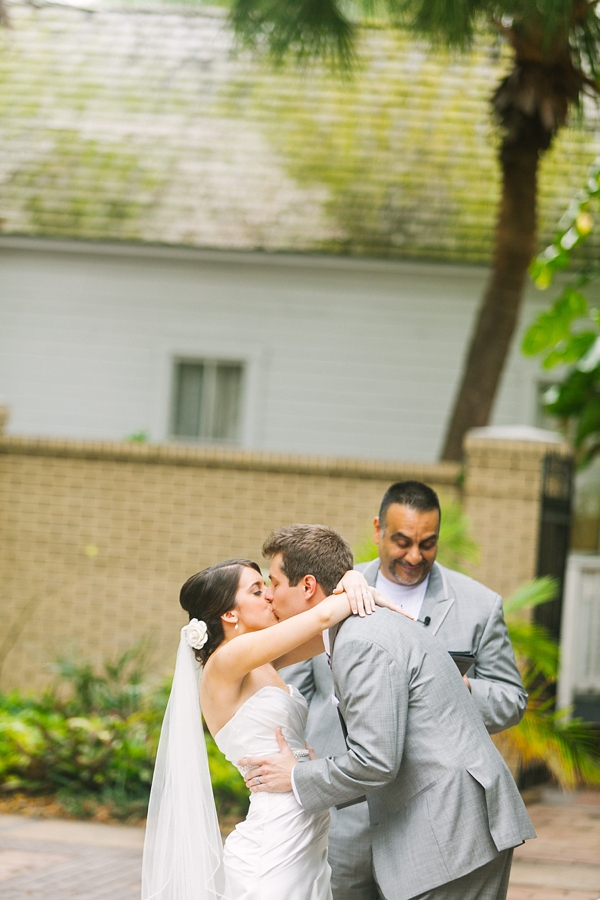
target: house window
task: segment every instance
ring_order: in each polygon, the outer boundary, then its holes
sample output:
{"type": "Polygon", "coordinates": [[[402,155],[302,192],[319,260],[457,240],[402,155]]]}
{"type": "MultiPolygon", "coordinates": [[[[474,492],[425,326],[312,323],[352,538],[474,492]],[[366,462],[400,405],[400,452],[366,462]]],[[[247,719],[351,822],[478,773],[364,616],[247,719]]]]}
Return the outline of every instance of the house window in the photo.
{"type": "Polygon", "coordinates": [[[240,435],[243,365],[239,362],[203,361],[192,361],[182,360],[175,363],[175,375],[172,429],[173,436],[190,440],[217,442],[237,442],[240,435]]]}

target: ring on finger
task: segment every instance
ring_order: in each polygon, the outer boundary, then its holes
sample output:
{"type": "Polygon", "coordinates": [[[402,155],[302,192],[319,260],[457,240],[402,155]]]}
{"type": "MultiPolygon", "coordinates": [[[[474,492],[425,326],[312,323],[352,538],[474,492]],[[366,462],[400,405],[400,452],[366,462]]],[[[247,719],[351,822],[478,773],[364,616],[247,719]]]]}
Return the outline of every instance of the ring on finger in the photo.
{"type": "Polygon", "coordinates": [[[261,778],[258,776],[256,776],[255,780],[255,784],[259,785],[262,784],[261,778]]]}

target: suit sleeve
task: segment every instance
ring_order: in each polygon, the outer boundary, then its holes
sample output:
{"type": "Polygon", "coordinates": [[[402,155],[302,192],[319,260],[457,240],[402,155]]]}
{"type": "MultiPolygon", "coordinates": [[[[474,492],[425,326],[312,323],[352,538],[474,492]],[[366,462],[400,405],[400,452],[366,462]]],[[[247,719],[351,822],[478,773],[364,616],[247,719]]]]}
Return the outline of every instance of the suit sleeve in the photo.
{"type": "Polygon", "coordinates": [[[309,705],[310,704],[316,689],[315,684],[312,660],[306,660],[306,661],[282,668],[277,672],[286,684],[291,684],[297,688],[304,697],[309,705]]]}
{"type": "Polygon", "coordinates": [[[528,697],[519,674],[503,613],[501,599],[498,595],[482,636],[476,656],[475,671],[473,677],[469,676],[472,695],[489,733],[498,733],[519,723],[523,716],[527,705],[528,697]]]}
{"type": "Polygon", "coordinates": [[[348,729],[347,752],[341,756],[300,763],[294,770],[294,785],[303,807],[310,812],[318,812],[354,799],[392,782],[396,777],[402,760],[408,708],[408,686],[407,673],[403,672],[391,656],[379,646],[368,641],[353,639],[337,649],[334,676],[340,702],[340,709],[348,729]]]}

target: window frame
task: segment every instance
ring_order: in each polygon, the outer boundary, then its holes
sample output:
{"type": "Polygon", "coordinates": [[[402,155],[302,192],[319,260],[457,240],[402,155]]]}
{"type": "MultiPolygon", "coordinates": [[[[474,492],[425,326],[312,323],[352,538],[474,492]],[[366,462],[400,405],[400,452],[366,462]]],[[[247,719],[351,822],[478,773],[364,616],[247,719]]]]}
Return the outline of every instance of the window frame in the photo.
{"type": "Polygon", "coordinates": [[[153,439],[162,442],[184,444],[188,446],[261,450],[265,440],[269,361],[268,347],[263,343],[249,347],[239,341],[215,340],[202,338],[189,340],[166,339],[158,342],[154,352],[154,413],[152,419],[152,429],[153,439]],[[239,439],[236,443],[210,442],[173,437],[172,430],[174,393],[176,388],[174,362],[179,361],[201,362],[208,359],[218,362],[235,362],[244,366],[240,403],[240,416],[239,439]]]}
{"type": "Polygon", "coordinates": [[[247,366],[245,360],[236,358],[185,356],[178,355],[172,358],[171,396],[169,424],[169,440],[179,442],[220,446],[238,446],[242,443],[243,429],[246,370],[247,366]],[[201,411],[200,432],[204,421],[208,419],[210,427],[214,426],[215,408],[215,401],[219,367],[234,366],[240,368],[240,381],[237,429],[237,435],[234,439],[213,437],[200,433],[197,438],[176,433],[176,425],[180,379],[179,372],[182,365],[202,366],[204,368],[202,389],[203,399],[208,399],[208,411],[201,411]],[[207,369],[211,372],[207,379],[207,369]]]}

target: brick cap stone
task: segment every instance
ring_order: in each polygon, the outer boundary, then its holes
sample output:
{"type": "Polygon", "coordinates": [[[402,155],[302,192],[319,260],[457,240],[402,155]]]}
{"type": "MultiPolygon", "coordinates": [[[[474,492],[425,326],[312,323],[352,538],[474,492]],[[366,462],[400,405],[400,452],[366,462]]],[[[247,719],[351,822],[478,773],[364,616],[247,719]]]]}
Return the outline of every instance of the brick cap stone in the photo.
{"type": "Polygon", "coordinates": [[[428,464],[399,461],[383,461],[268,453],[221,447],[184,444],[162,444],[22,437],[0,434],[0,454],[11,454],[65,458],[73,458],[161,464],[208,468],[220,468],[341,477],[351,477],[395,481],[409,478],[435,484],[457,485],[461,471],[460,464],[447,462],[428,464]]]}
{"type": "Polygon", "coordinates": [[[467,433],[464,443],[466,452],[478,451],[517,452],[538,456],[551,452],[561,455],[572,455],[572,449],[560,433],[524,425],[514,425],[510,426],[491,426],[472,429],[467,433]]]}

